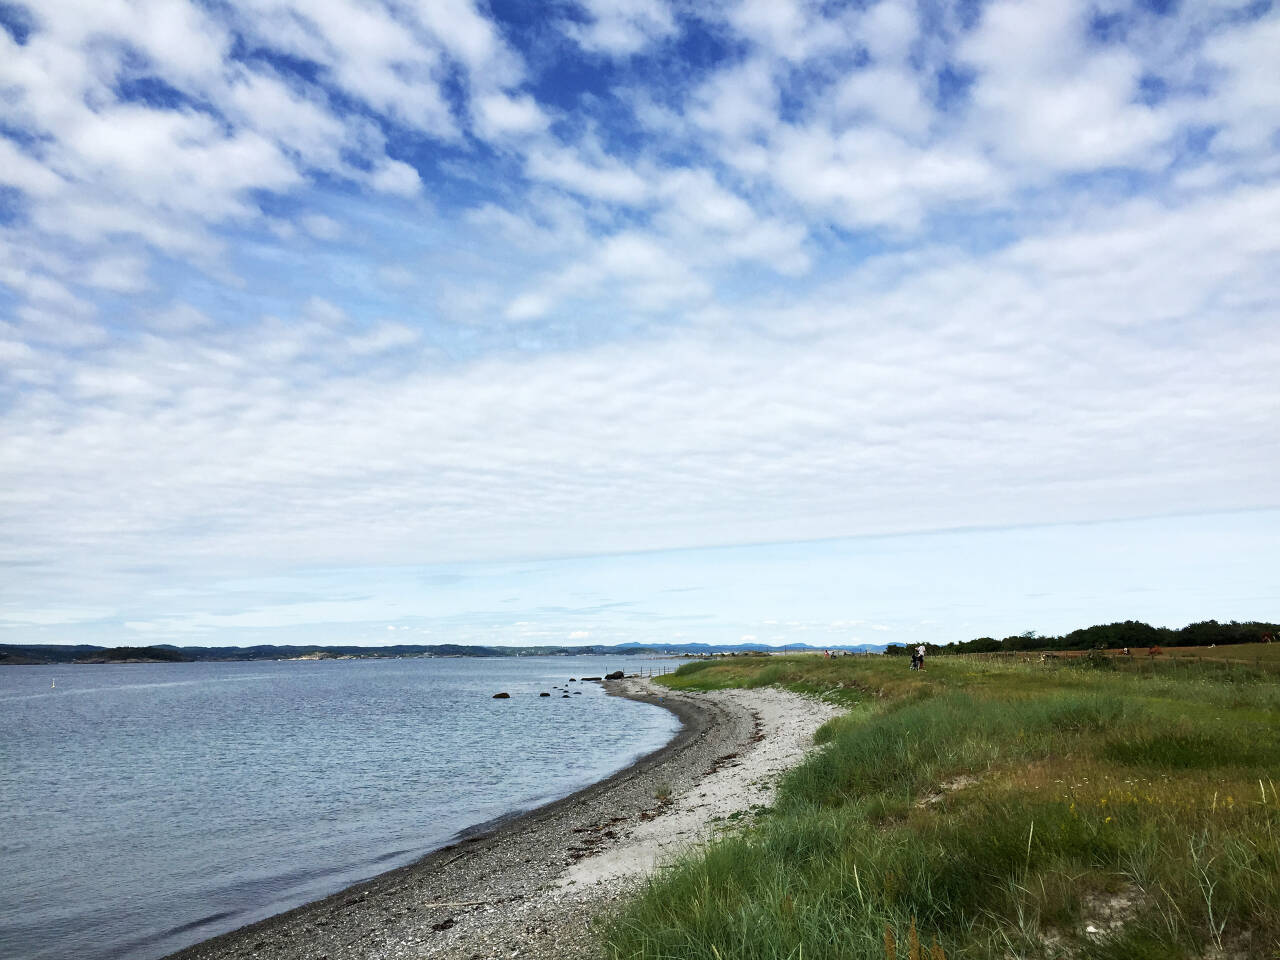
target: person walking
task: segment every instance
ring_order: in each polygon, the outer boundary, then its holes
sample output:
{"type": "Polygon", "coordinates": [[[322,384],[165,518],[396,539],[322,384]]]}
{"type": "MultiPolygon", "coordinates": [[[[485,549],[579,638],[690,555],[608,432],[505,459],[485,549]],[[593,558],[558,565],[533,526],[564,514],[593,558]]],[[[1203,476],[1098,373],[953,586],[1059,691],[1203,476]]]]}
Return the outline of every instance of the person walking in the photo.
{"type": "Polygon", "coordinates": [[[917,669],[923,669],[924,665],[925,655],[925,645],[921,644],[916,647],[915,655],[918,666],[917,669]]]}

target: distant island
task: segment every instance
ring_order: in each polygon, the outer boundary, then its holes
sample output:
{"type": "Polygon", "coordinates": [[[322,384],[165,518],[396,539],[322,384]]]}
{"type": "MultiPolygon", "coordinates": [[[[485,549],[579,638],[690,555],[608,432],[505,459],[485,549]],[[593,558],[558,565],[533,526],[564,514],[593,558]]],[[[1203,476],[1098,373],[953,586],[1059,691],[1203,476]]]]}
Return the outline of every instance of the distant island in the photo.
{"type": "Polygon", "coordinates": [[[79,657],[72,662],[79,663],[147,663],[186,662],[190,659],[175,647],[130,647],[104,648],[95,653],[79,657]]]}
{"type": "MultiPolygon", "coordinates": [[[[636,643],[616,645],[510,647],[506,646],[474,646],[461,644],[366,646],[316,646],[260,645],[245,647],[179,647],[169,644],[140,647],[105,647],[89,645],[23,644],[0,644],[0,665],[76,664],[237,661],[485,657],[619,655],[626,656],[693,655],[779,651],[783,648],[754,643],[725,645],[707,644],[648,645],[636,643]]],[[[825,650],[880,653],[885,647],[870,644],[816,647],[805,644],[788,644],[785,649],[793,652],[825,650]]]]}

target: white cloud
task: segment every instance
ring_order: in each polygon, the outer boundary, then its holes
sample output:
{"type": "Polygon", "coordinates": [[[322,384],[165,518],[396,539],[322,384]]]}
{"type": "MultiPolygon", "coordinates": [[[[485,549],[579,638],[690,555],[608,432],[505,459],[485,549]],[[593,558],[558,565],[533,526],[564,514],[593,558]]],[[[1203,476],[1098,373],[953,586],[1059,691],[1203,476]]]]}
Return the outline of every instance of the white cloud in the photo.
{"type": "Polygon", "coordinates": [[[1087,9],[1069,0],[1060,0],[1031,7],[1001,0],[984,8],[980,27],[961,45],[961,58],[979,71],[972,96],[980,135],[1011,164],[1027,166],[1037,171],[1085,170],[1118,165],[1148,166],[1160,160],[1151,150],[1173,135],[1176,120],[1168,111],[1143,105],[1137,99],[1144,64],[1128,49],[1090,47],[1087,38],[1087,9]]]}
{"type": "Polygon", "coordinates": [[[12,187],[38,197],[43,197],[55,194],[64,186],[62,179],[45,165],[7,140],[0,138],[0,184],[12,187]]]}
{"type": "Polygon", "coordinates": [[[420,338],[418,331],[402,324],[381,324],[361,335],[347,338],[346,344],[349,351],[356,355],[370,355],[407,347],[417,342],[420,338]]]}
{"type": "Polygon", "coordinates": [[[394,288],[404,288],[413,286],[419,280],[419,274],[403,264],[384,264],[377,269],[377,277],[380,282],[394,288]]]}
{"type": "Polygon", "coordinates": [[[477,99],[474,104],[478,131],[487,138],[496,139],[513,134],[520,135],[543,132],[550,121],[535,100],[530,95],[514,96],[503,93],[492,93],[477,99]]]}
{"type": "Polygon", "coordinates": [[[568,147],[554,146],[539,146],[530,150],[526,157],[526,170],[530,176],[583,196],[614,203],[640,205],[649,197],[650,189],[646,179],[631,166],[605,155],[600,151],[589,146],[581,150],[568,147]]]}
{"type": "Polygon", "coordinates": [[[213,322],[208,315],[189,304],[175,303],[168,308],[148,317],[147,324],[158,331],[171,334],[185,334],[213,326],[213,322]]]}
{"type": "Polygon", "coordinates": [[[303,315],[309,320],[322,327],[339,327],[347,323],[348,317],[344,310],[335,304],[318,296],[311,296],[303,306],[303,315]]]}
{"type": "MultiPolygon", "coordinates": [[[[524,65],[470,0],[408,6],[340,0],[303,4],[287,0],[246,0],[229,8],[211,8],[184,0],[106,0],[100,4],[59,0],[35,10],[32,31],[22,44],[0,31],[0,83],[7,93],[0,107],[0,122],[23,135],[17,142],[0,135],[0,183],[19,190],[30,201],[27,242],[49,249],[66,242],[97,249],[104,264],[116,256],[115,241],[128,236],[166,256],[190,258],[203,269],[226,274],[219,230],[266,222],[257,204],[261,194],[304,194],[314,173],[358,183],[391,197],[415,197],[423,188],[417,169],[386,154],[386,136],[375,119],[340,102],[359,101],[395,123],[433,137],[458,138],[461,124],[440,89],[459,65],[478,96],[499,97],[498,87],[521,82],[524,65]],[[254,48],[279,51],[315,63],[318,83],[261,64],[232,60],[234,33],[254,48]],[[133,82],[151,86],[157,95],[135,96],[122,92],[133,82]]],[[[88,282],[136,293],[146,265],[134,270],[127,289],[101,271],[88,282]]],[[[302,209],[309,228],[325,223],[324,214],[302,209]]],[[[331,227],[312,234],[337,240],[331,227]]],[[[527,114],[536,106],[513,99],[527,114]]]]}
{"type": "Polygon", "coordinates": [[[342,226],[332,218],[319,213],[305,214],[300,221],[304,229],[312,236],[318,239],[329,241],[337,240],[342,236],[343,232],[342,226]]]}
{"type": "MultiPolygon", "coordinates": [[[[1280,354],[1265,336],[1280,260],[1280,199],[1274,189],[1254,189],[1169,212],[1132,204],[973,261],[940,253],[934,264],[902,258],[888,287],[874,269],[792,306],[746,306],[721,328],[714,319],[677,333],[567,352],[439,366],[414,342],[367,356],[357,376],[317,377],[352,361],[351,329],[330,305],[314,302],[315,328],[269,322],[116,342],[76,362],[73,381],[90,404],[51,388],[27,393],[6,415],[0,465],[6,491],[44,490],[45,505],[0,506],[9,541],[34,556],[111,544],[116,557],[151,555],[162,542],[178,563],[215,557],[264,563],[304,554],[315,561],[496,555],[555,550],[570,529],[574,550],[630,549],[740,537],[750,539],[1021,522],[1041,517],[1048,500],[1059,519],[1087,519],[1151,509],[1200,509],[1270,502],[1273,477],[1264,457],[1273,430],[1264,412],[1280,401],[1273,373],[1280,354]],[[132,477],[151,478],[145,503],[131,496],[132,477]]],[[[605,244],[591,267],[611,280],[574,295],[610,303],[621,289],[663,284],[680,266],[644,236],[624,234],[605,244]]]]}
{"type": "Polygon", "coordinates": [[[778,123],[778,92],[771,63],[763,58],[754,58],[716,72],[695,92],[693,105],[689,112],[690,120],[702,129],[733,140],[733,150],[741,147],[738,142],[773,129],[778,123]]]}
{"type": "Polygon", "coordinates": [[[341,173],[346,167],[341,151],[360,146],[358,134],[332,112],[320,97],[291,87],[274,74],[241,68],[236,69],[221,102],[224,109],[239,121],[251,127],[297,155],[302,165],[341,173]]]}
{"type": "Polygon", "coordinates": [[[483,15],[474,0],[416,0],[413,5],[417,18],[444,46],[450,55],[467,66],[473,84],[483,89],[490,85],[513,86],[519,83],[523,75],[523,68],[515,54],[508,48],[494,24],[483,15]]]}
{"type": "Polygon", "coordinates": [[[979,199],[997,194],[1002,189],[999,174],[979,153],[943,148],[919,149],[888,133],[875,130],[856,130],[837,136],[818,126],[786,130],[777,137],[772,174],[780,186],[809,207],[836,222],[852,226],[869,225],[910,228],[919,224],[927,212],[957,201],[979,199]]]}
{"type": "Polygon", "coordinates": [[[406,197],[413,197],[420,192],[422,184],[418,171],[404,161],[388,160],[377,165],[373,170],[370,177],[370,185],[375,189],[384,193],[406,197]]]}
{"type": "Polygon", "coordinates": [[[858,122],[871,122],[906,139],[919,140],[927,135],[935,119],[934,110],[925,97],[921,85],[921,78],[908,68],[872,67],[851,74],[839,82],[833,96],[832,112],[838,117],[842,129],[858,122]]]}
{"type": "MultiPolygon", "coordinates": [[[[1273,503],[1277,285],[1280,93],[1268,83],[1278,15],[1227,22],[1219,5],[1130,17],[1124,42],[1091,38],[1083,3],[987,4],[971,30],[897,0],[858,7],[748,0],[706,10],[648,0],[588,3],[556,52],[582,58],[581,84],[546,101],[544,49],[513,50],[523,35],[472,1],[248,0],[235,4],[58,0],[40,6],[27,43],[0,32],[1,173],[0,516],[5,554],[81,571],[88,560],[125,569],[161,555],[192,568],[547,554],[1135,514],[1273,503]],[[644,56],[671,42],[688,18],[722,35],[724,59],[654,76],[644,56]],[[238,57],[242,46],[290,55],[304,70],[238,57]],[[973,73],[940,105],[938,72],[973,73]],[[1202,150],[1189,131],[1216,130],[1202,150]]],[[[297,614],[268,610],[188,624],[189,629],[264,628],[297,614]]],[[[526,626],[556,637],[592,619],[526,626]]]]}
{"type": "Polygon", "coordinates": [[[666,0],[581,0],[580,6],[587,17],[587,24],[566,24],[566,32],[586,49],[617,56],[634,54],[656,42],[670,38],[676,34],[677,26],[672,10],[666,0]]]}
{"type": "Polygon", "coordinates": [[[784,60],[800,61],[849,44],[850,38],[842,14],[827,18],[819,12],[818,5],[801,0],[740,0],[729,10],[728,19],[736,30],[770,55],[784,60]]]}
{"type": "Polygon", "coordinates": [[[242,9],[248,28],[274,46],[286,35],[280,28],[286,21],[294,24],[294,52],[322,63],[344,90],[410,127],[441,136],[456,134],[456,126],[440,87],[444,68],[440,48],[421,42],[410,21],[401,19],[380,4],[365,4],[349,0],[325,0],[307,5],[259,0],[242,9]]]}
{"type": "Polygon", "coordinates": [[[635,231],[623,231],[602,241],[592,255],[563,269],[537,290],[522,294],[509,305],[505,315],[511,320],[529,320],[541,317],[567,299],[595,295],[607,289],[613,301],[635,311],[660,311],[688,301],[701,299],[709,294],[710,286],[683,262],[662,246],[657,238],[635,231]]]}
{"type": "Polygon", "coordinates": [[[137,293],[149,287],[147,276],[147,263],[143,258],[136,256],[113,256],[103,258],[90,265],[85,280],[92,286],[118,293],[137,293]]]}
{"type": "Polygon", "coordinates": [[[1280,15],[1273,11],[1271,16],[1258,23],[1237,26],[1213,37],[1206,45],[1206,58],[1217,70],[1218,89],[1211,119],[1222,123],[1223,129],[1216,135],[1214,145],[1220,149],[1252,153],[1274,153],[1280,129],[1280,91],[1274,81],[1276,50],[1280,48],[1280,15]]]}

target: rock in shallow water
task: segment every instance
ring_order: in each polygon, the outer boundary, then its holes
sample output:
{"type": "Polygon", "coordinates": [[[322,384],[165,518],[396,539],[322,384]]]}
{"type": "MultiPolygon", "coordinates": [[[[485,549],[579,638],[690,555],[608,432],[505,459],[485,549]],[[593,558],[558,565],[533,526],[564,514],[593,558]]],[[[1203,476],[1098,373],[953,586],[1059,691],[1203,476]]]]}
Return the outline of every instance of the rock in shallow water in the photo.
{"type": "Polygon", "coordinates": [[[492,699],[510,699],[510,694],[506,692],[500,692],[493,695],[492,699]]]}

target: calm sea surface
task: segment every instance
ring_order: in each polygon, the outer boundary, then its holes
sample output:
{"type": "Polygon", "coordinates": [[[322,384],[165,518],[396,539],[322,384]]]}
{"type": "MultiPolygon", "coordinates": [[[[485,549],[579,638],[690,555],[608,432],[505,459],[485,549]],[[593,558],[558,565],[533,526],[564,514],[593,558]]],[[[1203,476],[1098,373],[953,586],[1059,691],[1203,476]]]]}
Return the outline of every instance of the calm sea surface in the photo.
{"type": "Polygon", "coordinates": [[[446,843],[467,827],[568,794],[666,743],[679,727],[675,717],[660,708],[606,696],[597,684],[567,683],[567,679],[637,664],[617,658],[592,657],[0,667],[0,956],[8,960],[150,960],[184,946],[303,903],[417,858],[446,843]],[[554,684],[583,691],[565,701],[554,684]],[[504,689],[511,700],[490,699],[504,689]]]}

